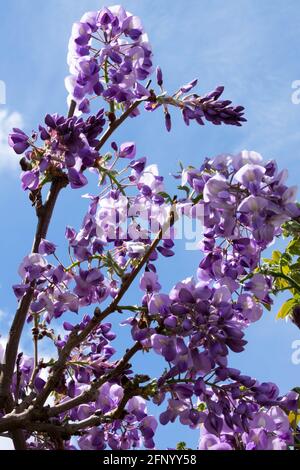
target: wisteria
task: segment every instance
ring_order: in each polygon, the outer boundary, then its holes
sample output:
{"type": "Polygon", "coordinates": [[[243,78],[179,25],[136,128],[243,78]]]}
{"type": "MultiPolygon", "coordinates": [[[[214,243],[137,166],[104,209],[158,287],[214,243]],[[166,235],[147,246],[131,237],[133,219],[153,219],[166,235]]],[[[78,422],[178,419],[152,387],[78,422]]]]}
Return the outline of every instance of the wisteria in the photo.
{"type": "MultiPolygon", "coordinates": [[[[278,169],[275,160],[265,161],[259,153],[245,150],[235,155],[225,154],[206,159],[198,168],[182,166],[169,185],[181,179],[177,196],[169,195],[168,184],[156,165],[148,162],[134,141],[116,142],[111,135],[129,117],[137,116],[139,104],[148,111],[163,109],[167,131],[171,130],[170,106],[179,108],[187,125],[193,120],[202,126],[206,122],[240,126],[245,120],[242,107],[220,99],[223,87],[203,96],[190,93],[198,81],[192,81],[171,96],[166,95],[161,67],[156,68],[157,91],[139,82],[148,79],[153,69],[152,49],[139,19],[118,6],[87,13],[73,26],[68,57],[71,76],[66,80],[70,107],[67,117],[48,114],[36,132],[29,135],[19,129],[13,129],[8,142],[21,159],[21,183],[35,208],[38,222],[32,251],[22,261],[18,269],[19,280],[13,287],[18,306],[5,350],[0,346],[0,433],[9,433],[16,449],[69,450],[103,450],[156,449],[156,428],[177,422],[200,435],[198,450],[285,450],[297,448],[300,436],[298,427],[299,395],[295,389],[283,396],[275,383],[262,382],[230,366],[230,354],[241,353],[246,347],[245,330],[272,307],[274,274],[261,269],[265,250],[283,233],[285,225],[300,218],[300,210],[296,202],[296,188],[287,186],[287,171],[278,169]],[[159,267],[176,254],[179,222],[201,220],[203,232],[195,254],[198,258],[198,269],[185,279],[179,279],[168,293],[159,267]],[[94,192],[84,195],[88,207],[80,228],[65,226],[63,243],[48,239],[48,228],[57,197],[63,187],[82,188],[95,178],[94,192]],[[32,330],[32,351],[20,351],[19,343],[26,322],[32,330]],[[158,363],[156,377],[149,377],[141,361],[138,366],[132,359],[150,357],[158,363]],[[116,346],[114,325],[122,325],[122,348],[116,346]],[[89,113],[91,101],[96,95],[99,108],[87,118],[80,113],[89,113]],[[128,289],[135,291],[136,304],[126,304],[128,289]],[[49,186],[48,198],[43,202],[43,189],[49,186]],[[45,344],[50,354],[45,357],[41,351],[45,344]]],[[[294,323],[300,320],[294,308],[294,323]]]]}
{"type": "Polygon", "coordinates": [[[89,95],[102,97],[109,102],[121,103],[126,106],[130,105],[133,101],[149,94],[142,82],[148,78],[152,71],[152,50],[139,18],[126,11],[120,6],[116,6],[84,14],[80,21],[74,24],[69,44],[68,63],[71,75],[66,80],[66,87],[69,93],[69,99],[77,103],[79,111],[88,112],[90,105],[89,95]]]}
{"type": "Polygon", "coordinates": [[[157,83],[161,90],[162,96],[157,97],[156,100],[152,99],[147,103],[146,108],[148,111],[152,111],[163,105],[165,118],[165,124],[167,131],[171,132],[171,115],[168,107],[173,106],[180,109],[185,123],[188,127],[193,120],[202,126],[208,121],[216,125],[226,124],[229,125],[241,126],[246,120],[244,116],[244,106],[232,106],[231,100],[219,100],[224,91],[224,86],[219,86],[213,91],[202,96],[189,92],[198,84],[198,78],[181,87],[170,97],[166,96],[164,90],[162,69],[158,67],[156,73],[156,77],[157,83]]]}
{"type": "Polygon", "coordinates": [[[97,138],[101,133],[105,124],[104,110],[102,109],[95,116],[91,116],[86,120],[74,117],[67,118],[57,115],[47,115],[44,121],[45,125],[39,125],[39,132],[34,132],[31,138],[18,129],[14,129],[12,134],[9,137],[9,143],[17,153],[23,153],[26,149],[31,148],[26,153],[22,161],[22,165],[24,169],[21,179],[22,179],[22,189],[33,191],[39,188],[58,174],[61,174],[63,170],[67,170],[66,175],[72,188],[77,189],[87,184],[87,179],[83,173],[85,169],[96,167],[99,156],[96,148],[99,143],[97,138]],[[38,145],[38,137],[44,144],[42,147],[38,145]]]}

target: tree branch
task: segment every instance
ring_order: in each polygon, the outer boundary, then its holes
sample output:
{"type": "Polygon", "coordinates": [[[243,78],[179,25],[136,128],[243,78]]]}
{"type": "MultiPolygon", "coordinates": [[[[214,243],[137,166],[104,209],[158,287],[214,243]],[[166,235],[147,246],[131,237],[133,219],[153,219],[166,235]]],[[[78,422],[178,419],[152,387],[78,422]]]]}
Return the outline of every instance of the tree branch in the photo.
{"type": "Polygon", "coordinates": [[[27,410],[22,413],[17,414],[14,412],[6,415],[0,419],[0,433],[11,431],[21,427],[29,416],[30,410],[27,410]]]}
{"type": "Polygon", "coordinates": [[[96,150],[99,151],[107,141],[113,133],[130,115],[141,103],[145,101],[146,100],[138,100],[132,104],[123,114],[110,125],[101,138],[97,146],[96,145],[96,150]]]}
{"type": "MultiPolygon", "coordinates": [[[[18,352],[19,344],[29,308],[33,297],[35,284],[34,281],[20,302],[11,326],[6,347],[4,361],[0,377],[0,409],[4,409],[8,414],[14,409],[14,402],[11,395],[10,389],[18,352]]],[[[41,239],[46,237],[49,225],[57,198],[60,191],[66,184],[65,178],[60,177],[53,181],[45,204],[39,208],[38,215],[38,223],[33,244],[32,252],[37,252],[41,239]]],[[[22,431],[18,430],[13,433],[13,439],[16,450],[22,450],[26,449],[26,445],[22,431]]]]}
{"type": "MultiPolygon", "coordinates": [[[[15,366],[19,344],[28,311],[33,297],[35,284],[34,281],[20,302],[10,329],[8,340],[6,347],[4,361],[0,378],[0,409],[3,408],[8,412],[12,411],[5,403],[10,392],[10,386],[15,366]]],[[[61,189],[66,186],[66,179],[63,177],[59,177],[53,181],[45,204],[39,209],[38,222],[32,250],[33,253],[37,252],[41,239],[46,237],[49,225],[58,195],[61,189]]]]}
{"type": "MultiPolygon", "coordinates": [[[[55,429],[53,423],[41,423],[40,420],[57,416],[83,403],[96,399],[98,389],[104,384],[112,380],[125,370],[133,356],[139,351],[143,349],[141,343],[137,342],[128,350],[112,371],[107,373],[94,382],[89,389],[78,396],[65,402],[50,408],[40,408],[48,397],[57,378],[59,371],[63,370],[69,355],[75,344],[80,343],[92,330],[105,317],[115,309],[112,306],[117,304],[147,261],[150,255],[157,246],[163,235],[168,228],[173,225],[176,217],[174,211],[171,212],[170,219],[161,229],[159,233],[135,270],[129,276],[123,284],[118,295],[114,301],[102,314],[96,313],[87,328],[78,335],[78,330],[73,330],[67,344],[63,349],[55,367],[53,373],[45,387],[34,403],[25,412],[18,414],[12,413],[0,419],[0,432],[12,431],[14,435],[22,433],[21,429],[25,429],[51,433],[55,429]],[[36,421],[40,422],[37,425],[36,421]]],[[[75,423],[71,429],[74,433],[78,427],[78,423],[75,423]]],[[[89,421],[88,423],[91,427],[95,421],[89,421]]],[[[114,413],[121,413],[120,407],[114,413]]],[[[99,416],[97,416],[97,423],[99,423],[99,416]]],[[[104,420],[102,415],[100,421],[104,420]]]]}
{"type": "Polygon", "coordinates": [[[275,278],[280,278],[285,280],[289,282],[292,288],[293,288],[299,292],[300,292],[300,285],[293,279],[290,276],[286,275],[283,273],[270,270],[270,271],[267,270],[265,274],[269,275],[275,278]]]}
{"type": "Polygon", "coordinates": [[[22,417],[22,423],[18,422],[14,416],[14,421],[12,421],[12,426],[19,426],[21,423],[28,431],[48,434],[48,435],[54,439],[69,440],[71,436],[83,434],[86,429],[101,425],[103,423],[111,422],[117,419],[123,419],[126,405],[131,398],[135,396],[147,396],[148,386],[142,387],[136,386],[126,390],[118,406],[110,412],[105,414],[98,414],[97,412],[88,418],[77,422],[63,424],[49,421],[45,422],[41,421],[38,414],[33,413],[33,414],[28,413],[27,416],[22,417]]]}
{"type": "Polygon", "coordinates": [[[47,198],[44,204],[37,213],[38,217],[38,224],[33,244],[32,251],[34,253],[38,252],[39,245],[41,240],[46,237],[51,219],[55,205],[57,201],[58,196],[61,190],[68,185],[68,178],[63,174],[54,178],[51,184],[50,190],[48,194],[47,198]]]}
{"type": "Polygon", "coordinates": [[[64,369],[67,361],[72,350],[79,345],[86,339],[96,326],[100,324],[106,317],[117,310],[120,301],[147,262],[152,253],[157,247],[166,231],[174,224],[176,216],[173,207],[170,216],[168,220],[160,230],[158,234],[136,268],[128,276],[122,284],[117,295],[111,304],[102,312],[98,309],[95,310],[95,315],[79,335],[77,330],[73,330],[66,344],[60,352],[59,357],[45,386],[35,401],[35,407],[42,407],[50,394],[55,388],[59,382],[60,376],[64,369]]]}
{"type": "MultiPolygon", "coordinates": [[[[52,423],[42,423],[43,420],[55,417],[67,411],[92,398],[99,387],[105,383],[111,380],[118,375],[127,367],[130,360],[136,353],[142,349],[142,345],[137,342],[129,349],[128,349],[123,357],[112,371],[106,374],[101,378],[94,382],[89,390],[82,393],[81,395],[61,404],[39,410],[35,409],[32,405],[26,410],[18,414],[14,412],[7,415],[0,419],[0,433],[11,431],[15,431],[20,428],[25,428],[29,430],[44,432],[58,431],[57,426],[52,423]]],[[[128,388],[117,409],[106,415],[94,415],[89,418],[78,423],[67,425],[72,434],[82,428],[100,424],[104,419],[116,419],[120,417],[129,399],[138,394],[144,392],[147,388],[136,387],[132,389],[128,388]]],[[[59,427],[62,433],[63,426],[61,424],[59,427]]],[[[65,433],[68,432],[65,427],[65,433]]]]}
{"type": "Polygon", "coordinates": [[[142,350],[142,346],[140,342],[136,342],[130,349],[128,349],[123,357],[117,364],[115,368],[110,372],[99,378],[98,380],[94,381],[89,389],[83,392],[78,396],[67,401],[51,407],[49,411],[49,416],[52,417],[56,416],[82,404],[90,400],[96,399],[96,393],[101,386],[107,382],[113,379],[126,369],[131,359],[138,351],[142,350]]]}

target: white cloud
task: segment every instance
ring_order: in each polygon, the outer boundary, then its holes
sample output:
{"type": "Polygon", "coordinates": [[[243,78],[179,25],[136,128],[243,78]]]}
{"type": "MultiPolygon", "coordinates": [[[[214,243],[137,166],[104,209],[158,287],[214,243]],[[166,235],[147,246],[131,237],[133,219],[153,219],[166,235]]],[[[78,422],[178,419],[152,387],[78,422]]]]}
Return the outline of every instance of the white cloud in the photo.
{"type": "Polygon", "coordinates": [[[19,158],[9,146],[8,143],[8,136],[11,131],[13,127],[22,128],[23,124],[23,119],[21,114],[17,112],[12,112],[10,113],[6,110],[0,110],[0,173],[6,172],[8,171],[13,172],[17,170],[19,166],[19,158]]]}
{"type": "Polygon", "coordinates": [[[1,347],[5,347],[7,340],[8,339],[0,334],[0,347],[3,346],[1,347]]]}
{"type": "Polygon", "coordinates": [[[0,436],[0,451],[3,450],[14,450],[14,447],[11,439],[7,438],[1,438],[0,436]]]}
{"type": "Polygon", "coordinates": [[[7,341],[7,338],[0,336],[0,364],[2,363],[4,355],[6,345],[7,341]]]}

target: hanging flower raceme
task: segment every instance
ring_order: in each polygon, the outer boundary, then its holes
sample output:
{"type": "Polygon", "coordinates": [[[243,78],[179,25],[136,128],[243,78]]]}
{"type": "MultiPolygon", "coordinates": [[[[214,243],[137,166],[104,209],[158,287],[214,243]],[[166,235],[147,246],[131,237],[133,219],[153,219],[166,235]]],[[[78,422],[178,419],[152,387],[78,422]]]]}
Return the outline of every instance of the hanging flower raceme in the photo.
{"type": "Polygon", "coordinates": [[[235,156],[227,155],[221,155],[212,160],[207,160],[199,170],[193,169],[184,171],[182,185],[188,184],[196,194],[203,194],[203,199],[200,203],[204,209],[204,223],[206,231],[203,247],[207,246],[210,252],[210,242],[218,236],[230,238],[235,246],[235,250],[245,253],[248,258],[248,262],[252,263],[255,256],[255,251],[265,249],[276,236],[280,235],[282,223],[299,215],[299,209],[295,203],[296,191],[295,187],[290,188],[286,186],[287,171],[278,172],[275,161],[264,162],[259,154],[255,152],[244,151],[235,156]],[[247,243],[242,238],[247,238],[251,241],[247,243]],[[244,236],[247,231],[250,233],[249,237],[244,236]]]}
{"type": "Polygon", "coordinates": [[[233,106],[231,100],[219,100],[224,90],[224,86],[219,86],[211,92],[202,96],[189,92],[198,84],[198,78],[181,87],[172,96],[168,96],[164,90],[163,81],[163,76],[161,68],[157,66],[156,76],[158,85],[161,91],[161,95],[155,96],[152,95],[145,107],[146,111],[153,111],[163,105],[165,120],[165,125],[168,132],[170,132],[172,127],[170,109],[171,106],[181,110],[184,122],[188,127],[193,120],[202,126],[208,121],[215,125],[225,124],[230,125],[240,126],[247,120],[244,116],[244,107],[240,106],[233,106]]]}
{"type": "Polygon", "coordinates": [[[69,44],[68,63],[71,75],[66,80],[66,87],[69,93],[69,100],[75,100],[79,111],[89,112],[90,97],[101,96],[108,101],[115,101],[123,104],[127,107],[134,101],[144,96],[149,96],[149,91],[140,83],[148,78],[152,71],[152,50],[139,18],[126,11],[120,5],[107,8],[103,7],[100,11],[86,13],[79,22],[74,24],[69,44]]]}
{"type": "MultiPolygon", "coordinates": [[[[177,419],[193,429],[203,428],[199,449],[286,449],[293,441],[287,414],[297,408],[297,394],[293,393],[280,398],[278,388],[273,383],[262,383],[228,366],[229,352],[241,353],[246,345],[244,330],[248,325],[259,320],[263,312],[263,305],[270,305],[270,278],[256,272],[263,251],[280,233],[280,224],[299,212],[294,202],[294,190],[284,185],[284,172],[278,173],[274,163],[264,163],[258,154],[245,151],[236,156],[221,156],[207,162],[198,170],[191,168],[183,172],[182,185],[193,191],[178,203],[190,208],[189,216],[197,216],[196,206],[202,206],[204,235],[200,248],[204,256],[200,263],[196,279],[190,278],[176,284],[169,294],[163,294],[155,264],[159,254],[167,257],[173,255],[174,236],[166,237],[152,250],[139,284],[144,296],[140,306],[130,307],[135,315],[122,323],[130,326],[132,337],[144,351],[152,351],[163,358],[167,367],[157,379],[146,386],[148,398],[160,406],[167,399],[167,408],[160,415],[160,423],[164,425],[177,419]],[[256,218],[243,210],[251,197],[260,198],[256,218]],[[271,227],[268,238],[263,238],[259,231],[260,220],[271,227]]],[[[40,337],[51,337],[58,349],[66,347],[74,331],[83,332],[94,320],[87,314],[76,324],[72,321],[64,321],[65,335],[53,336],[47,325],[69,312],[76,314],[80,308],[94,304],[99,305],[117,296],[124,282],[132,273],[151,245],[152,227],[140,227],[137,219],[144,209],[144,218],[153,217],[161,228],[167,219],[164,207],[164,181],[155,165],[147,166],[145,158],[136,159],[136,145],[130,141],[120,145],[112,144],[116,161],[128,162],[122,172],[122,184],[108,178],[99,196],[88,196],[90,204],[80,231],[67,226],[66,233],[71,259],[70,267],[50,262],[49,257],[56,255],[57,247],[47,239],[40,242],[39,253],[26,256],[18,271],[24,283],[13,288],[20,298],[34,281],[35,287],[28,322],[37,316],[45,320],[39,331],[40,337]],[[130,185],[130,197],[125,196],[126,185],[130,185]]],[[[100,323],[98,327],[91,330],[83,344],[74,351],[55,391],[66,401],[81,395],[89,385],[115,369],[113,358],[115,351],[111,344],[115,336],[109,323],[100,323]]],[[[77,441],[80,449],[126,449],[142,446],[153,448],[157,420],[147,414],[144,399],[133,397],[128,402],[122,420],[104,422],[88,431],[77,441]]],[[[123,384],[135,380],[131,370],[126,369],[111,381],[104,384],[95,400],[72,408],[67,415],[71,422],[84,420],[100,412],[107,415],[117,409],[127,391],[123,384]]],[[[28,390],[32,364],[25,359],[23,389],[28,390]]],[[[37,373],[33,387],[42,389],[45,381],[37,373]]],[[[67,419],[64,412],[58,419],[67,419]]]]}
{"type": "Polygon", "coordinates": [[[279,397],[278,387],[270,383],[259,384],[256,380],[228,367],[228,355],[230,351],[237,353],[242,352],[247,343],[244,338],[244,329],[251,323],[259,320],[263,312],[263,305],[270,305],[272,301],[268,294],[271,287],[271,279],[254,271],[259,265],[262,251],[281,234],[281,223],[300,213],[295,201],[295,190],[285,185],[286,172],[278,172],[274,162],[264,163],[260,155],[245,151],[236,156],[221,156],[206,162],[200,170],[192,169],[183,172],[182,186],[190,185],[195,198],[203,194],[197,204],[203,206],[204,239],[200,247],[204,254],[197,273],[198,281],[189,278],[177,284],[168,295],[159,293],[161,287],[153,273],[146,272],[139,283],[145,293],[143,304],[148,312],[151,326],[146,327],[135,317],[127,321],[132,327],[133,337],[165,359],[169,367],[158,381],[158,391],[155,400],[160,405],[170,393],[167,410],[160,415],[160,422],[164,425],[179,417],[181,423],[196,429],[202,423],[204,431],[199,445],[201,449],[285,449],[293,443],[292,433],[287,414],[297,408],[297,394],[293,392],[289,397],[279,397]],[[250,197],[257,198],[257,213],[245,210],[250,197]],[[159,325],[159,333],[152,326],[156,321],[159,325]]]}
{"type": "MultiPolygon", "coordinates": [[[[18,271],[23,283],[14,286],[15,295],[19,300],[30,286],[31,281],[36,283],[30,310],[32,314],[42,315],[47,323],[59,318],[68,311],[77,313],[80,307],[103,303],[108,299],[116,296],[125,276],[130,275],[136,264],[146,253],[151,244],[151,240],[168,218],[169,208],[159,194],[164,188],[164,182],[155,165],[146,166],[146,158],[135,160],[136,150],[135,144],[131,142],[118,145],[114,142],[115,158],[113,163],[108,162],[105,175],[101,174],[101,192],[99,196],[85,195],[91,201],[79,232],[68,226],[65,233],[70,256],[69,267],[57,262],[57,246],[48,240],[42,239],[37,252],[24,258],[18,271]],[[118,183],[113,177],[109,178],[109,169],[119,160],[122,164],[125,160],[127,164],[122,171],[122,183],[118,183]],[[132,196],[126,197],[124,193],[127,186],[131,186],[132,196]]],[[[150,270],[155,270],[153,262],[161,255],[167,258],[174,255],[172,248],[174,244],[171,233],[169,238],[163,240],[152,253],[147,265],[150,270]]],[[[156,276],[154,272],[148,272],[142,283],[150,287],[152,277],[156,276]]],[[[31,314],[28,320],[33,320],[31,314]]]]}
{"type": "Polygon", "coordinates": [[[102,131],[105,123],[104,110],[100,110],[96,116],[91,116],[85,120],[75,117],[67,118],[54,114],[45,116],[45,126],[39,126],[39,133],[33,133],[31,138],[16,130],[9,136],[9,143],[18,154],[22,153],[26,150],[25,156],[20,163],[25,170],[21,176],[23,189],[33,191],[37,189],[46,182],[51,180],[54,176],[65,174],[72,188],[77,189],[87,184],[87,178],[83,173],[88,168],[93,168],[99,155],[96,149],[99,142],[98,138],[102,131]],[[38,137],[43,144],[43,146],[39,146],[38,137]],[[18,135],[23,139],[20,144],[18,135]],[[27,149],[31,146],[31,151],[27,149]]]}

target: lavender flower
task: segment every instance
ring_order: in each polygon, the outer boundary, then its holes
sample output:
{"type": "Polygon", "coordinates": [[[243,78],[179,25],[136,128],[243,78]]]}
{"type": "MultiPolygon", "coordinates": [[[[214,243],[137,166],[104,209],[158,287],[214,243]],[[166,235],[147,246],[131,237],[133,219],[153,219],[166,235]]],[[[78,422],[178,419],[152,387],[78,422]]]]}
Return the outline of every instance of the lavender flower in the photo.
{"type": "Polygon", "coordinates": [[[29,147],[30,146],[29,141],[29,137],[21,130],[17,128],[13,128],[13,132],[9,135],[8,142],[9,144],[14,150],[17,154],[21,154],[25,152],[29,147]]]}
{"type": "Polygon", "coordinates": [[[40,244],[39,247],[39,253],[42,255],[50,255],[56,252],[56,245],[48,241],[49,240],[42,239],[40,244]]]}
{"type": "Polygon", "coordinates": [[[80,109],[84,112],[88,109],[87,103],[89,95],[101,95],[108,101],[114,101],[128,105],[133,101],[141,96],[141,89],[143,95],[148,94],[147,90],[139,83],[147,78],[152,71],[152,53],[147,36],[144,32],[139,18],[127,12],[120,6],[114,6],[84,15],[79,23],[74,24],[69,44],[68,63],[71,75],[66,80],[66,87],[69,93],[69,99],[75,100],[80,109]],[[94,46],[93,41],[96,32],[99,38],[94,46]],[[102,47],[96,51],[94,47],[98,47],[99,41],[102,47]],[[84,101],[86,106],[81,107],[84,101]]]}

